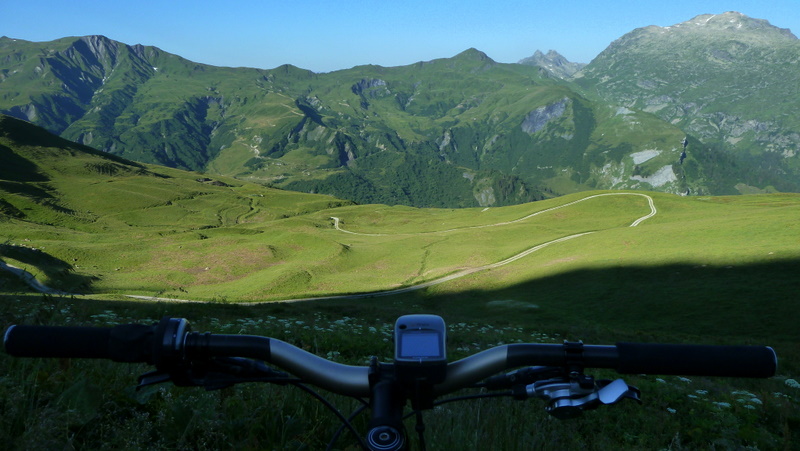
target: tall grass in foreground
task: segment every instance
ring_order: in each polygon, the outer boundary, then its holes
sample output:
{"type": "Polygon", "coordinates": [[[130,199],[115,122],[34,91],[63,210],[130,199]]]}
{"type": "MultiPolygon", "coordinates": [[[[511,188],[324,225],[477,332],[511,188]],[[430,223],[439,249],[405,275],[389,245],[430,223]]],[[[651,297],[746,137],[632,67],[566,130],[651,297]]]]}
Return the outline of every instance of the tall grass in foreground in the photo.
{"type": "MultiPolygon", "coordinates": [[[[73,359],[16,359],[0,354],[0,437],[8,449],[323,449],[340,424],[323,406],[293,387],[258,384],[247,384],[214,392],[163,385],[135,391],[136,376],[150,369],[146,366],[73,359]]],[[[558,421],[546,415],[541,402],[495,399],[445,404],[425,413],[427,441],[431,449],[763,449],[796,449],[800,432],[800,375],[784,374],[771,380],[748,380],[644,376],[626,377],[626,381],[642,389],[644,405],[627,402],[590,412],[575,421],[558,421]]],[[[334,361],[363,365],[371,355],[391,358],[390,330],[396,315],[432,309],[424,298],[388,301],[381,304],[326,303],[256,307],[105,302],[7,294],[0,299],[0,317],[5,328],[12,323],[109,326],[131,322],[153,323],[163,315],[186,316],[196,329],[221,333],[266,335],[286,341],[334,361]]],[[[566,337],[545,327],[535,328],[492,316],[482,321],[445,313],[449,326],[448,349],[453,360],[495,345],[518,342],[559,342],[566,337]]],[[[582,330],[586,343],[601,343],[616,340],[613,331],[582,330]]],[[[359,405],[357,400],[328,396],[346,415],[359,405]]],[[[351,437],[346,433],[336,442],[335,449],[357,449],[351,437]]],[[[355,425],[363,431],[367,416],[357,418],[355,425]]],[[[614,378],[616,373],[597,371],[596,377],[614,378]]],[[[672,342],[676,337],[663,335],[652,338],[672,342]]],[[[406,424],[413,437],[413,420],[406,424]]]]}

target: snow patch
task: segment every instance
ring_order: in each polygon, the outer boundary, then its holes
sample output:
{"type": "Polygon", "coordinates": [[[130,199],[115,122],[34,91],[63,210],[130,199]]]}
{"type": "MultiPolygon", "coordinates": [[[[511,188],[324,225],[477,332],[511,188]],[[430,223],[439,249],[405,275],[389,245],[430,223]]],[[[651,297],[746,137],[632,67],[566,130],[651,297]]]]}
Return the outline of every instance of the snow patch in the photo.
{"type": "Polygon", "coordinates": [[[661,150],[645,150],[630,154],[631,157],[636,165],[643,163],[661,154],[661,150]]]}
{"type": "Polygon", "coordinates": [[[652,175],[648,177],[636,176],[631,176],[631,179],[650,184],[652,187],[660,187],[668,183],[678,181],[677,177],[674,172],[672,165],[666,165],[658,170],[652,175]]]}

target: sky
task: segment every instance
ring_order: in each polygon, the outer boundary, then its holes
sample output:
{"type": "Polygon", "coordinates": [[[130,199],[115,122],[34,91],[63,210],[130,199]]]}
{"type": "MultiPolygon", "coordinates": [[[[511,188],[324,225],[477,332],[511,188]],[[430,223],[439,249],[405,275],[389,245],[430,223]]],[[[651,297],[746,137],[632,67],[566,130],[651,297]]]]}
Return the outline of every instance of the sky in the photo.
{"type": "Polygon", "coordinates": [[[513,63],[541,51],[555,50],[571,61],[588,63],[616,39],[635,29],[649,25],[668,26],[686,21],[698,15],[737,11],[754,18],[765,19],[775,26],[791,29],[795,35],[800,35],[800,2],[796,0],[521,0],[383,0],[224,0],[121,0],[0,0],[0,35],[30,41],[48,41],[68,36],[103,35],[126,44],[151,45],[196,62],[218,66],[270,68],[290,64],[317,72],[328,72],[366,64],[374,64],[389,67],[453,56],[469,48],[478,48],[497,62],[513,63]]]}

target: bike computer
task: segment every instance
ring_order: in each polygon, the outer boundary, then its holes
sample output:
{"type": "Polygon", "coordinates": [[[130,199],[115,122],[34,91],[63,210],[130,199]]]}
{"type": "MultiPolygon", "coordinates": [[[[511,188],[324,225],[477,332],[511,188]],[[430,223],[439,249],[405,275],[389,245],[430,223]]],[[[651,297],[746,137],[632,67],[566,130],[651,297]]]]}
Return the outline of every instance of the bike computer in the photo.
{"type": "Polygon", "coordinates": [[[446,349],[446,328],[444,320],[436,315],[422,314],[404,315],[397,319],[394,332],[395,350],[395,363],[398,375],[402,378],[423,379],[433,383],[444,381],[447,366],[446,349]]]}

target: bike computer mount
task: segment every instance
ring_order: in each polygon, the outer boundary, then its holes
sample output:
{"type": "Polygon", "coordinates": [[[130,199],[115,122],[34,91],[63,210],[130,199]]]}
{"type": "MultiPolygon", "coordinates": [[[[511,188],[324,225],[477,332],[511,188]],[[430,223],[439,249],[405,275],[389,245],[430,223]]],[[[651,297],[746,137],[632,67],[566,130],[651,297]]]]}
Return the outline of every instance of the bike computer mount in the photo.
{"type": "Polygon", "coordinates": [[[399,378],[407,380],[423,380],[434,384],[442,382],[446,375],[447,364],[446,349],[446,326],[444,320],[437,315],[423,314],[413,314],[399,317],[395,323],[394,336],[395,353],[394,358],[395,369],[399,378]]]}

